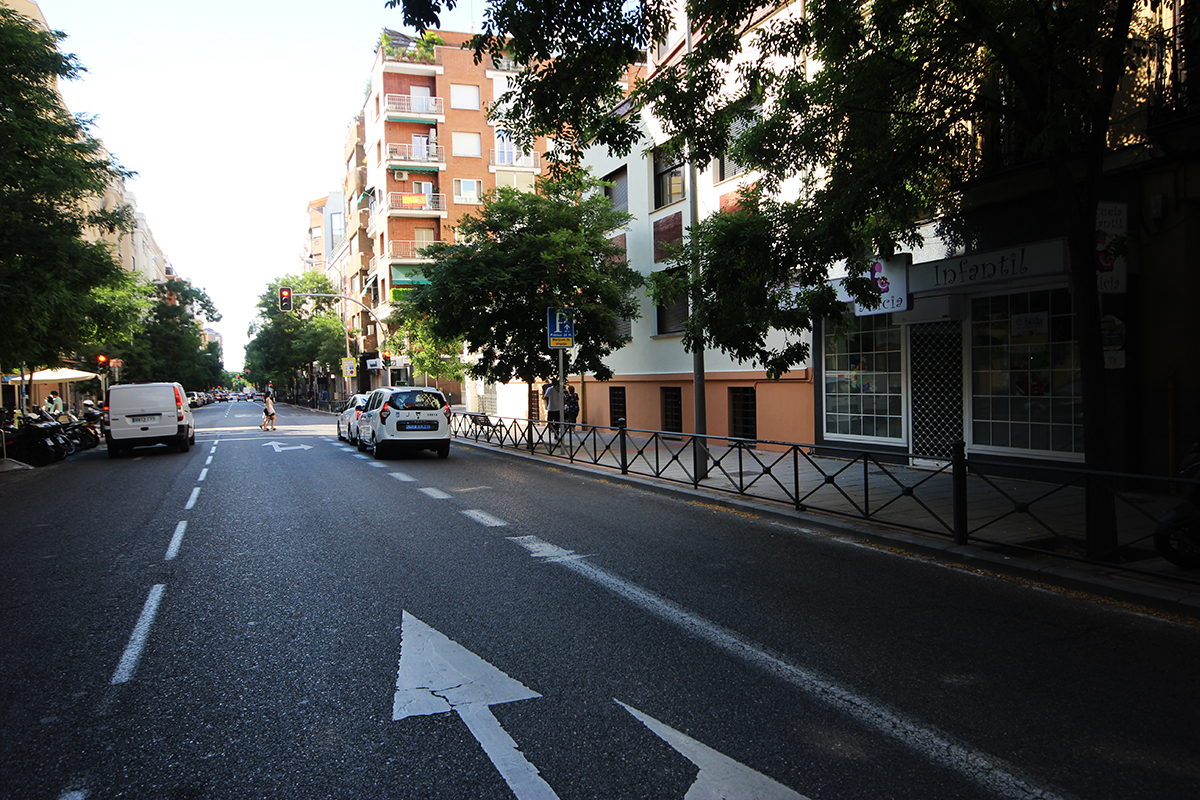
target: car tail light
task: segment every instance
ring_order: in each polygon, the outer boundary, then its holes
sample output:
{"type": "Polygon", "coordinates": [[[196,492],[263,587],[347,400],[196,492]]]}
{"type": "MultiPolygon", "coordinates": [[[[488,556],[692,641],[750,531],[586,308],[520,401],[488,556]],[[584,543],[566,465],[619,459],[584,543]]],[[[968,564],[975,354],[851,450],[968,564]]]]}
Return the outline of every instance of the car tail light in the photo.
{"type": "Polygon", "coordinates": [[[110,405],[109,394],[107,391],[102,410],[102,427],[110,427],[110,405]]]}
{"type": "Polygon", "coordinates": [[[443,408],[443,412],[445,416],[448,423],[450,422],[452,415],[452,411],[450,406],[447,403],[443,408]]]}
{"type": "Polygon", "coordinates": [[[174,389],[176,398],[177,408],[177,421],[181,422],[184,420],[183,401],[179,388],[175,387],[174,389]]]}
{"type": "Polygon", "coordinates": [[[390,413],[389,407],[385,405],[380,410],[379,415],[381,423],[385,423],[390,413]]]}

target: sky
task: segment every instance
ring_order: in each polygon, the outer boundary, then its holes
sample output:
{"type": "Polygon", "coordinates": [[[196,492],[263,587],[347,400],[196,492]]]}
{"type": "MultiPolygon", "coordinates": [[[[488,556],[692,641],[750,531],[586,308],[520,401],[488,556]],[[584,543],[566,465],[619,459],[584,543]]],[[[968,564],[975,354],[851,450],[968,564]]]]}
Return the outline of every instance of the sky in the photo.
{"type": "MultiPolygon", "coordinates": [[[[302,271],[300,256],[308,229],[307,203],[342,187],[344,138],[350,121],[360,112],[379,34],[384,27],[403,31],[401,9],[385,9],[384,0],[211,0],[199,3],[164,2],[158,0],[38,0],[49,26],[68,35],[59,48],[76,56],[87,72],[78,80],[59,83],[69,111],[96,117],[92,131],[122,166],[138,174],[126,183],[163,253],[179,275],[207,293],[224,318],[206,325],[222,333],[226,370],[240,371],[257,300],[273,279],[302,271]]],[[[474,31],[480,27],[485,0],[460,0],[458,8],[441,17],[443,30],[474,31]]]]}

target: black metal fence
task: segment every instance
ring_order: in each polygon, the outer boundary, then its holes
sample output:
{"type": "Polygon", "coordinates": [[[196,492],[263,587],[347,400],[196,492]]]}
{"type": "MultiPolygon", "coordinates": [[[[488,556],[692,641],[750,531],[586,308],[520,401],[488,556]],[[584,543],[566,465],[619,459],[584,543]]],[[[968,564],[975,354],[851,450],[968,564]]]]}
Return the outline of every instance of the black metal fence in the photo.
{"type": "Polygon", "coordinates": [[[589,425],[568,425],[461,413],[453,418],[452,429],[456,437],[609,469],[787,505],[799,511],[812,511],[874,522],[953,539],[958,544],[1019,552],[1032,557],[1101,563],[1116,570],[1146,573],[1183,583],[1200,585],[1200,574],[1180,569],[1158,558],[1151,541],[1159,520],[1179,503],[1179,486],[1189,481],[1123,473],[1090,471],[1061,466],[1021,466],[1017,474],[1012,464],[964,455],[960,444],[952,460],[926,468],[894,463],[877,453],[824,446],[589,425]],[[1097,522],[1088,525],[1089,494],[1109,499],[1105,506],[1116,534],[1097,547],[1097,522]]]}

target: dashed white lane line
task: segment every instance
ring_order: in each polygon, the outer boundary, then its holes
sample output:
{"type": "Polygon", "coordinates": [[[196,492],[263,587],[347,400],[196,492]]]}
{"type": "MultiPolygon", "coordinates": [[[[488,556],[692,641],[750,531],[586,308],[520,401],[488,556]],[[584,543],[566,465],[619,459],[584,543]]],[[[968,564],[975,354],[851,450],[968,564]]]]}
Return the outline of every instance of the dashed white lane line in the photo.
{"type": "Polygon", "coordinates": [[[213,460],[213,456],[209,455],[205,462],[206,466],[211,464],[213,460]]]}
{"type": "Polygon", "coordinates": [[[363,459],[369,459],[372,457],[371,456],[364,454],[360,453],[356,453],[354,457],[356,458],[363,459]]]}
{"type": "Polygon", "coordinates": [[[198,481],[204,481],[206,478],[208,470],[207,467],[202,469],[198,478],[198,481]]]}
{"type": "Polygon", "coordinates": [[[166,553],[164,560],[171,560],[175,558],[180,548],[187,525],[187,521],[180,521],[177,526],[166,553]]]}
{"type": "Polygon", "coordinates": [[[111,679],[111,685],[117,685],[129,681],[133,676],[153,623],[166,586],[162,584],[155,584],[151,590],[126,648],[111,679]]]}
{"type": "Polygon", "coordinates": [[[491,515],[481,510],[463,510],[461,513],[486,527],[500,527],[507,526],[507,522],[491,515]]]}
{"type": "Polygon", "coordinates": [[[189,510],[193,508],[198,498],[200,491],[200,487],[195,487],[192,492],[185,506],[185,510],[189,510]]]}
{"type": "Polygon", "coordinates": [[[444,499],[448,499],[452,496],[439,489],[431,487],[422,487],[417,490],[433,499],[443,500],[444,499]]]}
{"type": "Polygon", "coordinates": [[[57,800],[85,800],[89,795],[88,790],[70,790],[61,795],[57,800]]]}
{"type": "Polygon", "coordinates": [[[388,466],[385,464],[377,461],[374,461],[369,464],[370,467],[385,468],[388,466]]]}
{"type": "Polygon", "coordinates": [[[393,472],[388,474],[399,481],[404,482],[415,482],[417,479],[403,472],[393,472]]]}

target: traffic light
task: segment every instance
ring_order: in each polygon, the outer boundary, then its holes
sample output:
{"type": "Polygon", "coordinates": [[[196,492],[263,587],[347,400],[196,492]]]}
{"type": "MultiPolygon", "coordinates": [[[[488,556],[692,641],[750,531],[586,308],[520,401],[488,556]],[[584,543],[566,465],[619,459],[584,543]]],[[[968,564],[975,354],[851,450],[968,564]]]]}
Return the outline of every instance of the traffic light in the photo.
{"type": "Polygon", "coordinates": [[[386,349],[382,351],[382,358],[385,365],[390,365],[391,361],[391,351],[386,349]]]}
{"type": "Polygon", "coordinates": [[[108,369],[109,364],[109,360],[106,354],[101,353],[96,356],[97,370],[102,372],[108,369]]]}
{"type": "Polygon", "coordinates": [[[291,311],[293,307],[292,302],[292,291],[291,287],[284,286],[279,288],[279,309],[282,311],[291,311]]]}

